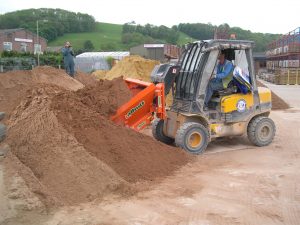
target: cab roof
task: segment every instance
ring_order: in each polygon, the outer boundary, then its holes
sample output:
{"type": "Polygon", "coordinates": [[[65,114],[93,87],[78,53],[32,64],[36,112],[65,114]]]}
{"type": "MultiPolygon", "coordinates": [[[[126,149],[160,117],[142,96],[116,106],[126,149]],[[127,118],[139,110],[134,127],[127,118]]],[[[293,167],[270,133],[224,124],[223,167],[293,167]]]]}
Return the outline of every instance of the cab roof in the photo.
{"type": "Polygon", "coordinates": [[[253,41],[245,40],[240,40],[222,39],[214,39],[212,40],[197,41],[193,43],[204,44],[204,47],[203,52],[210,51],[218,49],[220,50],[227,49],[250,49],[254,48],[255,45],[253,41]]]}

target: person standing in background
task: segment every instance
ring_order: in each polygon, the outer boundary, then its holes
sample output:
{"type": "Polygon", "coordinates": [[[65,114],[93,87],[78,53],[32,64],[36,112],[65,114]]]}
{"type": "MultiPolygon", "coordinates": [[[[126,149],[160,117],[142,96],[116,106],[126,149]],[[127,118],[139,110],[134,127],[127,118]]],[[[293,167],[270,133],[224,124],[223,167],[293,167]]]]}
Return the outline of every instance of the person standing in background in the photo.
{"type": "Polygon", "coordinates": [[[74,67],[75,66],[74,59],[74,52],[73,52],[71,44],[67,41],[61,51],[62,51],[64,63],[65,69],[67,74],[68,74],[72,77],[74,77],[75,72],[74,67]]]}

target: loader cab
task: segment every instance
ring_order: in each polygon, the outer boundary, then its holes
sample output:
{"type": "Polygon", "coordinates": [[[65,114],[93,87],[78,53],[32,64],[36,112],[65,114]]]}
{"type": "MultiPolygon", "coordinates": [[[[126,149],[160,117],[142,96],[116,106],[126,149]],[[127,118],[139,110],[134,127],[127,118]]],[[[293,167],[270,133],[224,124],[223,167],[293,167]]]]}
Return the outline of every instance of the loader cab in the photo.
{"type": "Polygon", "coordinates": [[[174,111],[198,114],[201,113],[207,114],[203,109],[205,97],[208,85],[216,71],[218,63],[218,58],[221,52],[225,52],[225,59],[232,62],[236,73],[241,73],[233,78],[229,86],[220,91],[215,92],[209,104],[211,110],[221,112],[222,110],[222,106],[221,102],[223,97],[238,93],[246,94],[249,92],[254,93],[258,91],[255,82],[255,77],[253,69],[252,51],[253,43],[249,41],[223,40],[212,40],[210,41],[202,41],[189,44],[179,62],[181,68],[176,80],[175,94],[171,110],[174,111]]]}

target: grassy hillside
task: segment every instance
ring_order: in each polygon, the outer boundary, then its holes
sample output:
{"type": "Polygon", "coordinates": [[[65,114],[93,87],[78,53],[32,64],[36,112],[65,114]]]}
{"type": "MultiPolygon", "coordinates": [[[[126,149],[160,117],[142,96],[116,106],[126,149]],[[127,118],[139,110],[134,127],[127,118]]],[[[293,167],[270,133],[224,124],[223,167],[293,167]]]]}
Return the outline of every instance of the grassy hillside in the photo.
{"type": "MultiPolygon", "coordinates": [[[[48,46],[63,46],[65,41],[70,41],[75,49],[79,49],[83,48],[83,45],[86,40],[90,40],[94,46],[96,51],[104,48],[109,45],[114,45],[116,50],[128,50],[127,46],[121,43],[122,29],[122,25],[116,24],[103,23],[97,22],[96,24],[96,28],[95,32],[77,33],[73,33],[65,34],[64,36],[60,37],[53,41],[48,43],[48,46]]],[[[195,40],[183,33],[180,33],[180,36],[178,42],[179,45],[182,45],[190,41],[195,40]]]]}
{"type": "Polygon", "coordinates": [[[83,48],[83,45],[86,40],[90,40],[93,44],[96,50],[102,49],[101,48],[101,46],[109,44],[114,44],[118,50],[123,50],[126,48],[125,47],[121,42],[122,25],[103,23],[96,22],[96,28],[95,32],[77,33],[70,33],[62,36],[53,41],[48,43],[49,46],[63,46],[64,42],[68,40],[69,41],[70,41],[75,49],[78,49],[83,48]]]}

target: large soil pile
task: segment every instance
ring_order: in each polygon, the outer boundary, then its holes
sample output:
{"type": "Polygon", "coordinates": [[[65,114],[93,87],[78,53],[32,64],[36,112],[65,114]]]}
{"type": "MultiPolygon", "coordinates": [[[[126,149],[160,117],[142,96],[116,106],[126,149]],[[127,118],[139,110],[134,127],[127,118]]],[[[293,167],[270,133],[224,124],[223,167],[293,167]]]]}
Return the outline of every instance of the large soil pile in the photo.
{"type": "MultiPolygon", "coordinates": [[[[46,93],[54,91],[48,88],[37,88],[38,95],[33,95],[19,106],[13,113],[9,122],[9,129],[7,141],[11,148],[11,152],[15,155],[21,166],[17,167],[19,173],[25,180],[30,189],[47,205],[63,205],[74,204],[100,198],[106,193],[122,187],[124,182],[111,168],[89,154],[78,140],[72,134],[68,133],[60,123],[50,106],[52,101],[46,93]],[[23,168],[28,168],[25,172],[23,168]]],[[[12,162],[18,162],[12,158],[12,162]]]]}
{"type": "Polygon", "coordinates": [[[100,75],[97,75],[98,78],[111,80],[118,77],[122,76],[125,78],[129,77],[130,78],[140,79],[146,81],[150,81],[150,75],[154,67],[154,66],[159,64],[159,61],[145,59],[139,56],[127,56],[129,57],[125,57],[119,62],[109,71],[106,73],[100,73],[100,75]]]}
{"type": "Polygon", "coordinates": [[[0,93],[4,99],[11,100],[14,96],[9,94],[9,89],[20,95],[14,104],[8,106],[1,102],[5,110],[13,110],[7,123],[9,128],[7,142],[12,149],[7,161],[10,167],[15,169],[24,180],[30,189],[47,205],[70,205],[93,200],[102,197],[108,193],[115,192],[125,195],[133,189],[131,183],[142,181],[158,180],[171,174],[175,170],[189,161],[190,157],[180,149],[167,146],[160,143],[149,137],[127,128],[116,125],[109,120],[109,115],[114,113],[117,107],[121,105],[130,98],[130,93],[121,78],[110,81],[100,81],[93,86],[89,86],[74,92],[83,85],[64,73],[59,75],[62,71],[51,68],[39,68],[33,71],[27,72],[20,71],[7,74],[3,74],[2,87],[0,93]]]}
{"type": "Polygon", "coordinates": [[[76,71],[75,78],[75,79],[79,81],[86,86],[95,86],[97,84],[97,80],[95,76],[90,75],[80,71],[76,71]]]}
{"type": "Polygon", "coordinates": [[[63,70],[59,70],[52,67],[38,67],[30,71],[13,71],[1,74],[0,75],[0,110],[5,111],[8,115],[14,109],[27,94],[26,92],[34,86],[40,84],[52,84],[63,88],[67,90],[72,90],[74,91],[84,87],[84,85],[76,80],[66,75],[66,74],[63,70]]]}
{"type": "Polygon", "coordinates": [[[144,180],[151,180],[168,175],[177,168],[187,162],[188,158],[186,154],[181,150],[164,145],[156,141],[149,137],[127,128],[116,125],[107,119],[107,118],[114,110],[119,105],[126,101],[129,94],[121,78],[111,81],[107,81],[100,83],[95,88],[83,89],[74,93],[68,92],[57,95],[53,98],[52,105],[60,123],[82,143],[86,150],[99,159],[102,160],[116,171],[125,181],[134,182],[144,180]],[[89,96],[98,96],[91,98],[89,96]]]}

